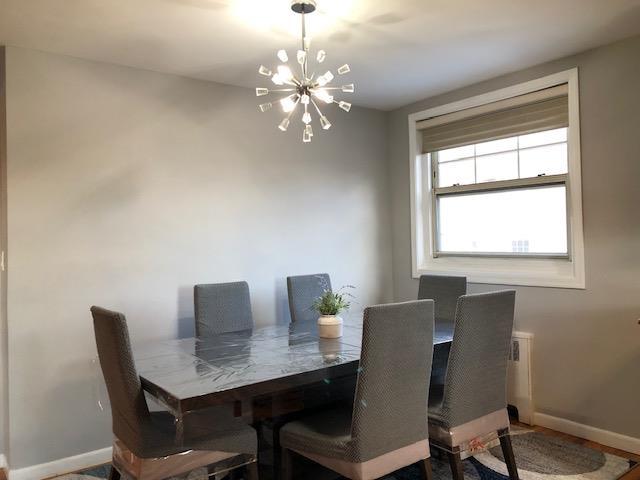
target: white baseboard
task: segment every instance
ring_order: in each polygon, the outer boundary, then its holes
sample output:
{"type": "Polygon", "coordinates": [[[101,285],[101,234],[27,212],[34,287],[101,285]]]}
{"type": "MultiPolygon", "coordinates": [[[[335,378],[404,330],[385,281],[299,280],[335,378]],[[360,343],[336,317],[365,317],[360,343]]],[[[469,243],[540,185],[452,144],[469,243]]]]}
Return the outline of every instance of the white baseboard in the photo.
{"type": "Polygon", "coordinates": [[[572,435],[577,437],[596,442],[600,444],[636,454],[640,454],[640,438],[636,438],[571,421],[566,419],[536,412],[533,417],[534,425],[539,425],[554,430],[572,435]]]}
{"type": "Polygon", "coordinates": [[[109,447],[101,449],[37,465],[16,469],[9,469],[9,480],[38,480],[79,470],[106,463],[111,461],[112,451],[112,447],[109,447]]]}
{"type": "Polygon", "coordinates": [[[8,465],[7,462],[6,456],[4,454],[0,454],[0,470],[7,470],[8,465]]]}

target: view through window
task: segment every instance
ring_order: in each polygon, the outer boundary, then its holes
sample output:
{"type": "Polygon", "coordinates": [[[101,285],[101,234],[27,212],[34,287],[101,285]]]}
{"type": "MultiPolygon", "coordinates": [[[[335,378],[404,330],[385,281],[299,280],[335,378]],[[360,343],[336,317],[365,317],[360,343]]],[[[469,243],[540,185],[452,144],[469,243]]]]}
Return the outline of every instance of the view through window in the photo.
{"type": "Polygon", "coordinates": [[[566,188],[568,166],[567,127],[564,127],[431,152],[435,222],[434,229],[436,255],[450,254],[528,256],[569,256],[568,243],[566,188]]]}

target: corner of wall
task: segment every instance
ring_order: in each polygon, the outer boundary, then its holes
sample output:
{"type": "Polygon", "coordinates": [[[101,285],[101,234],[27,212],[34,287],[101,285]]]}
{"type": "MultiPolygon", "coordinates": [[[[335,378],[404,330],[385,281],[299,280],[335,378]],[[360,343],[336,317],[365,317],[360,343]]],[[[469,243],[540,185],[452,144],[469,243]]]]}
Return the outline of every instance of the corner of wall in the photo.
{"type": "Polygon", "coordinates": [[[385,148],[386,164],[387,211],[388,215],[387,223],[389,226],[389,256],[388,260],[389,270],[389,284],[387,287],[388,296],[387,301],[396,301],[396,289],[395,285],[396,263],[394,260],[395,242],[393,231],[393,193],[394,189],[393,182],[392,169],[393,165],[392,152],[391,130],[393,125],[392,118],[393,111],[384,111],[385,148]]]}
{"type": "Polygon", "coordinates": [[[8,441],[8,406],[7,367],[8,358],[7,353],[8,346],[7,339],[7,315],[6,294],[7,276],[5,266],[7,235],[7,190],[6,186],[7,146],[6,97],[6,48],[0,45],[0,258],[0,392],[0,459],[4,460],[0,466],[0,468],[6,468],[8,441]]]}

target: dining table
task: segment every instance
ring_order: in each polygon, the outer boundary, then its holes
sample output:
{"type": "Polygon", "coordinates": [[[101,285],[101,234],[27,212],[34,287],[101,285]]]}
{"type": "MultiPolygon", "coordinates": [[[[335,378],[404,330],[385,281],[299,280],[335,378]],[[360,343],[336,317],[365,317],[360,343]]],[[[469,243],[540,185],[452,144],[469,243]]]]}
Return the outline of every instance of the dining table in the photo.
{"type": "MultiPolygon", "coordinates": [[[[297,322],[286,325],[273,325],[203,337],[186,338],[154,342],[134,348],[134,357],[144,390],[162,404],[176,419],[176,441],[181,442],[184,434],[183,420],[189,412],[225,404],[249,404],[256,399],[281,395],[316,385],[329,385],[339,379],[357,376],[362,343],[363,315],[359,312],[345,316],[342,337],[332,339],[319,338],[317,322],[297,322]]],[[[433,339],[435,349],[448,348],[453,336],[453,322],[436,318],[433,339]]]]}

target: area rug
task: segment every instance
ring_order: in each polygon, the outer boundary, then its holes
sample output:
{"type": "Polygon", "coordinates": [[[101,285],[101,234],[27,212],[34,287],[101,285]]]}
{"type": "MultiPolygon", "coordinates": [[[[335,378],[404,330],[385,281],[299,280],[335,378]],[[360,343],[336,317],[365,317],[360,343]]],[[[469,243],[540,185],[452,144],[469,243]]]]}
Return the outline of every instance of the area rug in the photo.
{"type": "MultiPolygon", "coordinates": [[[[514,427],[512,431],[512,443],[521,480],[614,480],[632,466],[629,460],[543,433],[514,427]]],[[[507,470],[500,447],[496,447],[464,461],[465,480],[508,480],[507,470]]],[[[94,480],[107,478],[111,466],[105,465],[81,472],[60,476],[56,480],[94,480]]],[[[432,460],[434,480],[451,480],[451,472],[446,457],[434,453],[432,460]]],[[[418,480],[422,477],[416,467],[408,467],[384,478],[386,480],[418,480]]],[[[181,478],[191,480],[204,480],[194,471],[191,475],[181,478]]]]}

